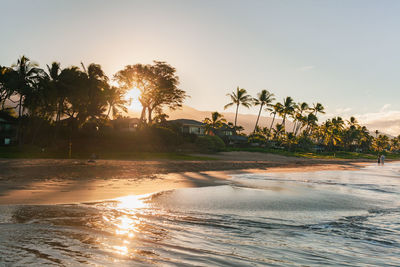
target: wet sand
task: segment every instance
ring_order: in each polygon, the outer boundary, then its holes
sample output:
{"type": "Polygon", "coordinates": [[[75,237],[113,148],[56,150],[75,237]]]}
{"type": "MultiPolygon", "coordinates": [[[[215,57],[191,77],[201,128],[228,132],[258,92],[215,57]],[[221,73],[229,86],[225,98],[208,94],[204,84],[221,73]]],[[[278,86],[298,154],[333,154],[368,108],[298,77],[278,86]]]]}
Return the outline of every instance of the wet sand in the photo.
{"type": "Polygon", "coordinates": [[[48,159],[0,159],[0,204],[55,204],[89,202],[119,197],[129,195],[135,195],[151,193],[175,188],[209,186],[227,183],[231,174],[262,172],[290,172],[350,169],[357,169],[372,161],[342,160],[323,160],[286,157],[273,154],[244,152],[227,152],[212,156],[219,160],[207,161],[139,161],[117,160],[98,160],[94,163],[90,163],[84,160],[48,159]]]}

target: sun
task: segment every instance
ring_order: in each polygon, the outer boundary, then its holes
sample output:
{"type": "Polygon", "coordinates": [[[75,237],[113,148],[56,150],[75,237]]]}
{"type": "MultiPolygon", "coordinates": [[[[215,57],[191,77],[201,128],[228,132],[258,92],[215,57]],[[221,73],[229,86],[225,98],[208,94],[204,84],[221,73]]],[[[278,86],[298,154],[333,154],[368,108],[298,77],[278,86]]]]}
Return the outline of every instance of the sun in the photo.
{"type": "Polygon", "coordinates": [[[140,91],[136,88],[134,88],[130,90],[125,94],[125,100],[128,101],[128,110],[139,111],[142,109],[142,106],[138,99],[140,95],[140,91]]]}

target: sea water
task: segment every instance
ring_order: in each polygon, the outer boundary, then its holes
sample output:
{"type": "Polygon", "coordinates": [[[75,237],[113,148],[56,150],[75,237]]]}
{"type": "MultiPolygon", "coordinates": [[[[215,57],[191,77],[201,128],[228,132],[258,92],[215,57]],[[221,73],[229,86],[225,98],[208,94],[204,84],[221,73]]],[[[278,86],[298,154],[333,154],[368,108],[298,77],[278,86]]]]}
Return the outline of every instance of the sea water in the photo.
{"type": "Polygon", "coordinates": [[[400,266],[400,163],[391,163],[384,166],[369,166],[357,171],[330,171],[287,173],[245,174],[235,175],[224,184],[210,187],[178,189],[140,196],[130,196],[107,201],[66,205],[0,205],[0,266],[146,266],[151,265],[178,266],[400,266]]]}

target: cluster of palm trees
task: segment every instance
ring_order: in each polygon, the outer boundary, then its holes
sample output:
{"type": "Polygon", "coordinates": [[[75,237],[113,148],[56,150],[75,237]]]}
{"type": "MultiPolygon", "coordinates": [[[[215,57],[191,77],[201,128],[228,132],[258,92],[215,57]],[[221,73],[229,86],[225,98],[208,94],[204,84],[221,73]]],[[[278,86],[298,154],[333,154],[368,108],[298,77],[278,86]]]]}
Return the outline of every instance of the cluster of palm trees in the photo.
{"type": "Polygon", "coordinates": [[[79,126],[91,119],[96,119],[107,118],[111,114],[115,115],[122,111],[127,110],[125,106],[126,102],[123,97],[125,92],[121,88],[111,85],[109,80],[99,64],[91,64],[88,66],[81,64],[81,68],[74,66],[62,69],[60,63],[54,62],[45,70],[40,68],[26,57],[22,56],[12,67],[1,67],[0,84],[0,89],[2,97],[0,100],[2,110],[17,108],[18,112],[18,117],[26,116],[39,117],[58,122],[63,118],[68,118],[75,121],[79,126]],[[14,102],[16,105],[9,104],[14,102]]]}
{"type": "Polygon", "coordinates": [[[128,101],[124,98],[127,91],[135,87],[139,89],[141,93],[139,99],[143,106],[142,115],[147,111],[148,115],[148,121],[142,116],[141,120],[144,124],[153,122],[152,113],[163,117],[163,108],[167,107],[171,109],[180,107],[186,97],[186,92],[178,88],[179,78],[175,73],[176,69],[164,62],[155,61],[153,65],[129,65],[117,73],[110,79],[104,72],[99,64],[84,65],[61,68],[60,63],[54,62],[45,69],[40,68],[27,57],[22,56],[10,67],[0,66],[0,113],[16,116],[18,121],[17,139],[19,143],[23,143],[26,136],[32,131],[37,132],[41,126],[48,126],[53,133],[55,141],[58,132],[63,131],[75,132],[87,125],[94,126],[106,125],[111,118],[115,118],[127,112],[128,101]]]}
{"type": "MultiPolygon", "coordinates": [[[[267,144],[269,143],[279,147],[284,146],[288,148],[295,146],[302,148],[308,148],[318,146],[322,149],[331,150],[358,151],[374,151],[392,150],[396,151],[400,150],[400,136],[390,140],[386,135],[378,135],[378,131],[376,131],[376,137],[372,136],[366,127],[360,125],[353,116],[347,122],[340,117],[329,118],[325,122],[318,124],[318,114],[325,114],[324,106],[320,103],[310,105],[305,102],[296,103],[290,96],[284,98],[282,102],[275,102],[275,95],[269,91],[264,89],[254,98],[248,94],[244,88],[237,87],[236,90],[229,94],[230,102],[224,108],[235,106],[235,118],[234,123],[227,124],[235,130],[242,126],[237,126],[239,107],[242,106],[249,108],[252,106],[258,107],[258,115],[255,123],[253,132],[249,136],[250,142],[261,142],[267,144]],[[267,112],[272,118],[271,124],[263,127],[259,125],[259,119],[263,112],[267,112]],[[291,125],[287,124],[290,119],[291,125]],[[280,122],[276,122],[279,117],[280,122]]],[[[204,120],[208,128],[214,129],[223,126],[226,122],[222,115],[217,112],[213,112],[211,117],[204,120]]]]}
{"type": "Polygon", "coordinates": [[[98,64],[91,64],[87,66],[81,63],[81,67],[73,66],[62,69],[60,63],[54,62],[45,69],[40,68],[27,57],[23,56],[18,59],[17,63],[9,67],[0,67],[0,112],[9,113],[18,112],[18,124],[17,139],[20,144],[24,141],[24,135],[30,131],[38,132],[38,128],[45,124],[54,126],[56,139],[58,129],[63,125],[71,129],[78,128],[90,121],[99,121],[108,119],[110,115],[115,116],[122,111],[126,111],[124,95],[125,91],[120,87],[112,86],[110,80],[98,64]]]}
{"type": "Polygon", "coordinates": [[[261,129],[258,124],[262,111],[268,112],[272,117],[272,121],[268,129],[269,134],[273,130],[277,131],[280,133],[291,132],[296,135],[302,128],[308,134],[318,121],[317,115],[319,113],[324,114],[324,107],[319,102],[310,107],[306,102],[297,103],[289,96],[284,98],[282,102],[274,102],[275,98],[274,94],[265,89],[258,93],[256,98],[251,97],[244,88],[237,87],[236,91],[229,94],[228,95],[232,101],[223,107],[225,109],[231,106],[236,106],[234,127],[237,127],[237,119],[239,106],[243,106],[247,108],[254,106],[259,106],[258,114],[253,133],[259,132],[261,129]],[[293,126],[292,129],[287,129],[286,125],[289,118],[291,118],[293,126]],[[281,123],[274,126],[276,116],[281,117],[281,123]]]}

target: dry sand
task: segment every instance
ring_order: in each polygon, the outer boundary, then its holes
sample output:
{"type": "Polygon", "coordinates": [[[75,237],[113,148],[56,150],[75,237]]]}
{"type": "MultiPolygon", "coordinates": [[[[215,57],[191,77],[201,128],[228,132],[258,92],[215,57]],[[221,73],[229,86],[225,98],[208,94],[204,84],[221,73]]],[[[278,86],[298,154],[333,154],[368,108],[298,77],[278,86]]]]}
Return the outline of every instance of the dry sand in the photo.
{"type": "Polygon", "coordinates": [[[94,163],[89,163],[85,160],[31,159],[0,159],[0,204],[49,204],[72,203],[95,201],[135,194],[144,194],[177,188],[207,186],[216,185],[227,182],[231,174],[255,172],[273,172],[280,171],[284,172],[350,169],[357,169],[371,161],[339,160],[321,160],[286,157],[273,154],[250,152],[225,152],[212,156],[219,159],[212,161],[139,161],[117,160],[98,160],[94,163]]]}

